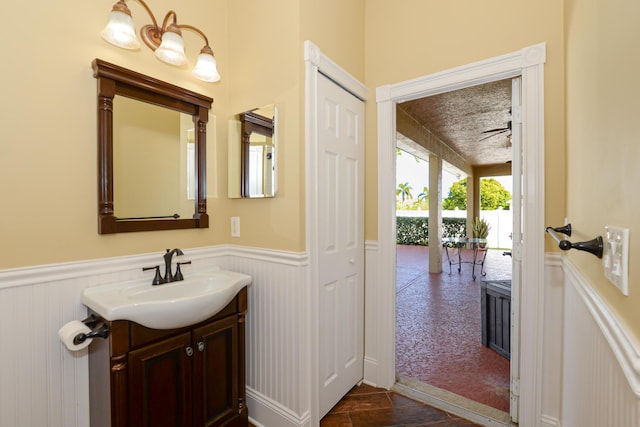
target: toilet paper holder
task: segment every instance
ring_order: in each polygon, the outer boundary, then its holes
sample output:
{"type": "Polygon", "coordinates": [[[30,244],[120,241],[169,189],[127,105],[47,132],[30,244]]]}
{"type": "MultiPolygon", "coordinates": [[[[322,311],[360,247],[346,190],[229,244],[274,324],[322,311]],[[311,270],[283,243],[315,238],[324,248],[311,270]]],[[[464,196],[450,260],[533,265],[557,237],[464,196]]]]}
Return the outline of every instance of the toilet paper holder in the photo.
{"type": "Polygon", "coordinates": [[[90,338],[94,338],[99,337],[106,339],[109,335],[110,331],[108,327],[99,317],[94,314],[91,314],[81,322],[92,330],[88,333],[80,333],[74,337],[73,342],[76,345],[78,345],[90,338]]]}

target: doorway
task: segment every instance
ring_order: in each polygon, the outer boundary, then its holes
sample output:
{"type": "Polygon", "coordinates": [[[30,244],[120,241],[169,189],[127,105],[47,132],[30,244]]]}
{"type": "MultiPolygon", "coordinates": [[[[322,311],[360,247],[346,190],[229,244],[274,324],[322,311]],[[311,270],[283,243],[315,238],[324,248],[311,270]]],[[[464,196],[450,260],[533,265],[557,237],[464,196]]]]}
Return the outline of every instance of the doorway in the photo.
{"type": "Polygon", "coordinates": [[[509,309],[504,310],[507,322],[499,321],[505,332],[497,337],[507,351],[494,352],[495,322],[488,323],[493,318],[495,299],[488,298],[484,305],[482,296],[493,296],[496,284],[510,288],[512,261],[501,253],[511,250],[510,234],[514,226],[511,205],[512,184],[513,130],[518,131],[519,126],[512,126],[512,79],[504,79],[397,104],[397,154],[396,161],[397,194],[396,209],[398,239],[396,250],[396,367],[399,383],[407,385],[424,384],[434,388],[442,398],[488,415],[505,417],[495,411],[510,412],[510,346],[509,309]],[[477,236],[468,223],[473,217],[487,221],[490,233],[477,236]],[[440,218],[442,225],[435,225],[442,235],[422,236],[424,221],[437,222],[440,218]],[[430,200],[428,209],[414,195],[422,187],[430,200]],[[486,238],[480,250],[475,243],[458,244],[471,237],[486,238]],[[415,121],[421,126],[411,126],[415,121]]]}
{"type": "MultiPolygon", "coordinates": [[[[511,259],[502,253],[510,250],[511,211],[499,209],[484,200],[480,217],[487,220],[491,227],[486,248],[477,252],[476,265],[472,265],[474,252],[471,247],[442,249],[429,241],[429,246],[424,245],[426,241],[422,234],[413,232],[430,216],[428,211],[413,208],[416,203],[410,196],[402,203],[399,197],[400,210],[396,210],[399,241],[396,250],[396,367],[398,383],[412,388],[427,389],[442,399],[493,418],[508,419],[510,400],[510,373],[508,343],[506,352],[500,353],[489,347],[494,341],[493,329],[482,328],[482,324],[495,317],[482,317],[482,290],[486,291],[489,283],[489,297],[494,294],[494,285],[511,282],[511,259]],[[429,259],[431,250],[441,251],[441,272],[430,274],[429,259]],[[463,265],[457,265],[459,249],[463,265]]],[[[445,238],[471,235],[460,229],[466,220],[466,205],[442,211],[443,222],[442,231],[445,238]]],[[[416,162],[402,150],[397,159],[398,189],[404,187],[409,195],[416,185],[407,172],[414,162],[423,170],[427,168],[425,160],[416,162]]],[[[444,198],[453,182],[465,183],[468,178],[451,176],[445,172],[442,177],[444,198]]],[[[444,203],[460,202],[460,195],[456,190],[461,185],[455,185],[451,197],[444,203]]],[[[494,177],[481,182],[486,194],[489,183],[498,184],[494,177]]],[[[511,337],[506,321],[507,334],[498,336],[502,345],[511,337]]],[[[436,197],[436,190],[428,191],[429,197],[436,197]]],[[[495,200],[497,194],[492,194],[485,199],[495,200]]],[[[444,171],[451,169],[444,165],[444,171]]]]}
{"type": "Polygon", "coordinates": [[[543,83],[545,52],[544,43],[510,54],[418,79],[378,88],[378,226],[377,277],[379,293],[380,320],[378,330],[378,384],[391,388],[396,383],[395,372],[395,211],[390,209],[395,199],[395,179],[389,172],[395,173],[394,164],[396,132],[396,103],[409,99],[415,99],[501,79],[522,75],[523,115],[524,124],[522,162],[527,174],[522,179],[522,198],[526,213],[523,217],[523,234],[526,238],[514,243],[514,259],[522,261],[522,288],[514,291],[521,292],[521,300],[528,301],[521,308],[520,325],[521,337],[519,362],[522,374],[512,385],[512,389],[519,390],[521,399],[515,404],[522,424],[535,424],[540,407],[541,396],[540,383],[542,369],[541,365],[542,293],[538,286],[543,280],[544,253],[543,248],[544,210],[544,140],[543,135],[544,87],[543,83]]]}

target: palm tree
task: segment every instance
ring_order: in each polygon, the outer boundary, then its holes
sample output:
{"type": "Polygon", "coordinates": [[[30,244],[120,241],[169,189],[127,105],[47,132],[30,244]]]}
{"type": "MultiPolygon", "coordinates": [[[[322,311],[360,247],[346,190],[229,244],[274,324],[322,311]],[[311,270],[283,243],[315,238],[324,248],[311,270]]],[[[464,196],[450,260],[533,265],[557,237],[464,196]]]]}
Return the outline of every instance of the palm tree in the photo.
{"type": "Polygon", "coordinates": [[[428,200],[429,195],[429,191],[427,187],[423,187],[423,192],[419,193],[417,197],[418,201],[423,201],[427,202],[428,200]]]}
{"type": "Polygon", "coordinates": [[[419,209],[428,210],[429,206],[429,192],[427,187],[425,185],[422,192],[418,194],[416,203],[415,204],[416,208],[419,209]]]}
{"type": "Polygon", "coordinates": [[[411,192],[412,188],[407,181],[406,183],[402,183],[398,184],[398,187],[396,191],[396,195],[401,197],[402,202],[404,203],[405,199],[410,198],[408,199],[412,198],[412,196],[411,192]]]}

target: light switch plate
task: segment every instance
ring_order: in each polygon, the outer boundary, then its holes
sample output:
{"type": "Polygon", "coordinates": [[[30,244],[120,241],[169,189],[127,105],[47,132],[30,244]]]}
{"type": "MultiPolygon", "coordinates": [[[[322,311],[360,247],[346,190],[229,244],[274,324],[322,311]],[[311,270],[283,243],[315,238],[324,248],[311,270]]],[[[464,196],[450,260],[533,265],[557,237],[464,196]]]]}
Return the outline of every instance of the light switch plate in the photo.
{"type": "Polygon", "coordinates": [[[240,217],[231,217],[231,237],[240,237],[240,217]]]}
{"type": "Polygon", "coordinates": [[[628,263],[629,241],[629,229],[606,225],[605,230],[603,264],[606,277],[621,291],[623,295],[628,296],[628,263]]]}

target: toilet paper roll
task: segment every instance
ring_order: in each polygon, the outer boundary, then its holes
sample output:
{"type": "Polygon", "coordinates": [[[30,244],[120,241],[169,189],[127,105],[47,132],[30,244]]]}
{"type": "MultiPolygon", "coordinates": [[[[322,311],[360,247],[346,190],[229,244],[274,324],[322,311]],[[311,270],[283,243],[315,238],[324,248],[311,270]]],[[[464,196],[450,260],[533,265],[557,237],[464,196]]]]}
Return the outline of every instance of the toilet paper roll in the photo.
{"type": "Polygon", "coordinates": [[[74,344],[74,338],[81,333],[87,334],[92,331],[89,327],[82,322],[78,320],[74,320],[67,323],[60,328],[58,332],[58,335],[60,339],[67,348],[72,351],[77,351],[86,348],[92,342],[92,338],[87,339],[83,342],[79,344],[74,344]]]}

